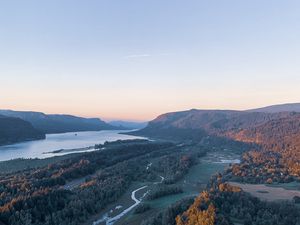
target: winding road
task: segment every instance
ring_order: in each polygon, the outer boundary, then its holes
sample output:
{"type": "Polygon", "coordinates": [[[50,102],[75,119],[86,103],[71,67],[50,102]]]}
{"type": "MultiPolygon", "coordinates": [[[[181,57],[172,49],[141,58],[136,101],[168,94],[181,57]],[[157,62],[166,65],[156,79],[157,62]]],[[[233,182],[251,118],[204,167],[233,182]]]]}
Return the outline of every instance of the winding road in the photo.
{"type": "MultiPolygon", "coordinates": [[[[141,198],[140,200],[136,198],[136,192],[137,192],[148,187],[147,185],[142,187],[141,187],[131,192],[131,198],[135,203],[123,211],[119,214],[111,218],[109,217],[107,213],[100,219],[96,221],[93,222],[93,225],[98,225],[104,222],[105,222],[106,225],[112,225],[118,220],[129,212],[134,208],[141,203],[141,198]]],[[[160,182],[159,182],[152,183],[156,185],[161,183],[163,182],[165,178],[162,176],[160,176],[161,180],[160,182]]],[[[142,198],[148,193],[146,192],[143,196],[142,198]]]]}

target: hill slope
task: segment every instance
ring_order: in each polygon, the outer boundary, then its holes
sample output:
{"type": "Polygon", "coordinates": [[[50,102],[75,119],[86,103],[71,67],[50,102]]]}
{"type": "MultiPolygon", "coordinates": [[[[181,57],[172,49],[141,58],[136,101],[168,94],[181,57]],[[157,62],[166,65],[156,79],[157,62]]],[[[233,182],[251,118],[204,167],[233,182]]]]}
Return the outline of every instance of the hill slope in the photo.
{"type": "Polygon", "coordinates": [[[243,161],[236,170],[235,176],[243,174],[249,182],[251,177],[257,177],[258,173],[261,179],[255,179],[255,182],[265,182],[269,178],[273,178],[276,180],[283,181],[291,179],[290,176],[300,178],[300,113],[294,112],[267,113],[259,112],[231,111],[205,110],[191,110],[189,111],[170,113],[162,115],[150,122],[147,127],[139,131],[132,133],[134,134],[157,138],[162,138],[171,139],[179,141],[189,141],[189,140],[201,142],[206,140],[215,141],[220,139],[245,143],[250,143],[255,148],[244,155],[243,161]],[[276,171],[278,176],[270,175],[270,167],[272,171],[276,171]],[[248,165],[254,165],[253,167],[248,165]]]}
{"type": "Polygon", "coordinates": [[[270,113],[287,112],[300,112],[300,103],[288,103],[290,104],[286,104],[274,105],[261,108],[248,110],[248,112],[263,112],[270,113]]]}
{"type": "Polygon", "coordinates": [[[13,143],[31,140],[44,139],[46,135],[42,133],[34,128],[33,127],[30,123],[17,118],[6,117],[4,116],[0,116],[0,145],[12,144],[13,143]]]}
{"type": "Polygon", "coordinates": [[[62,133],[66,132],[87,131],[91,131],[108,130],[117,129],[116,127],[112,126],[97,118],[86,118],[78,117],[70,115],[53,115],[49,114],[49,115],[43,113],[37,112],[14,111],[10,110],[0,110],[0,114],[6,116],[12,117],[19,118],[26,121],[32,123],[33,127],[45,133],[62,133]]]}
{"type": "Polygon", "coordinates": [[[247,128],[261,125],[271,120],[289,117],[290,113],[280,113],[272,114],[268,113],[252,112],[221,110],[190,110],[188,111],[176,112],[164,114],[158,117],[149,123],[147,127],[136,132],[132,132],[132,134],[154,137],[161,137],[161,138],[174,136],[176,139],[183,131],[187,139],[190,134],[195,139],[196,133],[199,133],[199,140],[204,137],[213,135],[226,137],[226,133],[230,131],[238,131],[247,128]]]}

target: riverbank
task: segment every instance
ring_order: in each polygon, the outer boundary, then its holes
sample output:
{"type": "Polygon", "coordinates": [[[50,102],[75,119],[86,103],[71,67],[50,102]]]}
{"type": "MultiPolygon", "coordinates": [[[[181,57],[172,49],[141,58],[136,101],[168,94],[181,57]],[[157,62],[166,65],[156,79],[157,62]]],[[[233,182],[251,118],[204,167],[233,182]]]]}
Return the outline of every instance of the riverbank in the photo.
{"type": "Polygon", "coordinates": [[[25,159],[41,159],[64,155],[69,154],[82,152],[86,152],[99,150],[93,147],[98,144],[103,144],[106,142],[111,142],[119,140],[145,139],[146,138],[138,137],[124,134],[120,134],[125,130],[104,130],[100,131],[76,132],[69,133],[53,134],[48,134],[44,140],[39,140],[23,142],[11,145],[0,146],[0,162],[9,160],[22,158],[25,159]]]}

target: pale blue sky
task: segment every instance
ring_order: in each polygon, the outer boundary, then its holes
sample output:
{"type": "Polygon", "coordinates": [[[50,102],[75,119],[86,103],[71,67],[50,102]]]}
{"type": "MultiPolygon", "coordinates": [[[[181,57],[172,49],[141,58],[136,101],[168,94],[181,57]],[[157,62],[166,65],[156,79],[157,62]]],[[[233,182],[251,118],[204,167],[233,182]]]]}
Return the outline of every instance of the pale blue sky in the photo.
{"type": "Polygon", "coordinates": [[[36,0],[0,1],[0,108],[8,108],[20,110],[36,110],[51,113],[71,113],[84,116],[96,116],[104,118],[116,118],[148,120],[163,112],[193,108],[223,108],[242,109],[284,102],[300,102],[300,1],[278,0],[251,0],[247,1],[235,0],[204,1],[198,0],[87,0],[36,0]]]}

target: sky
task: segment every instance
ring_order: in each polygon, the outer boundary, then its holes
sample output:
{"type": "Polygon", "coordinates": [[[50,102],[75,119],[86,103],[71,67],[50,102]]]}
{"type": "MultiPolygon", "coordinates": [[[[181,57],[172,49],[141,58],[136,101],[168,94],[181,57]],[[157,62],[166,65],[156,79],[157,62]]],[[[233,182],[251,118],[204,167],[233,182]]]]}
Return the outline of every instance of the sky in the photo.
{"type": "Polygon", "coordinates": [[[150,120],[162,113],[194,108],[205,109],[246,109],[281,103],[300,102],[300,0],[253,0],[249,1],[233,0],[87,0],[25,0],[0,0],[0,108],[5,109],[43,111],[47,113],[65,113],[88,117],[99,117],[105,119],[150,120]]]}

